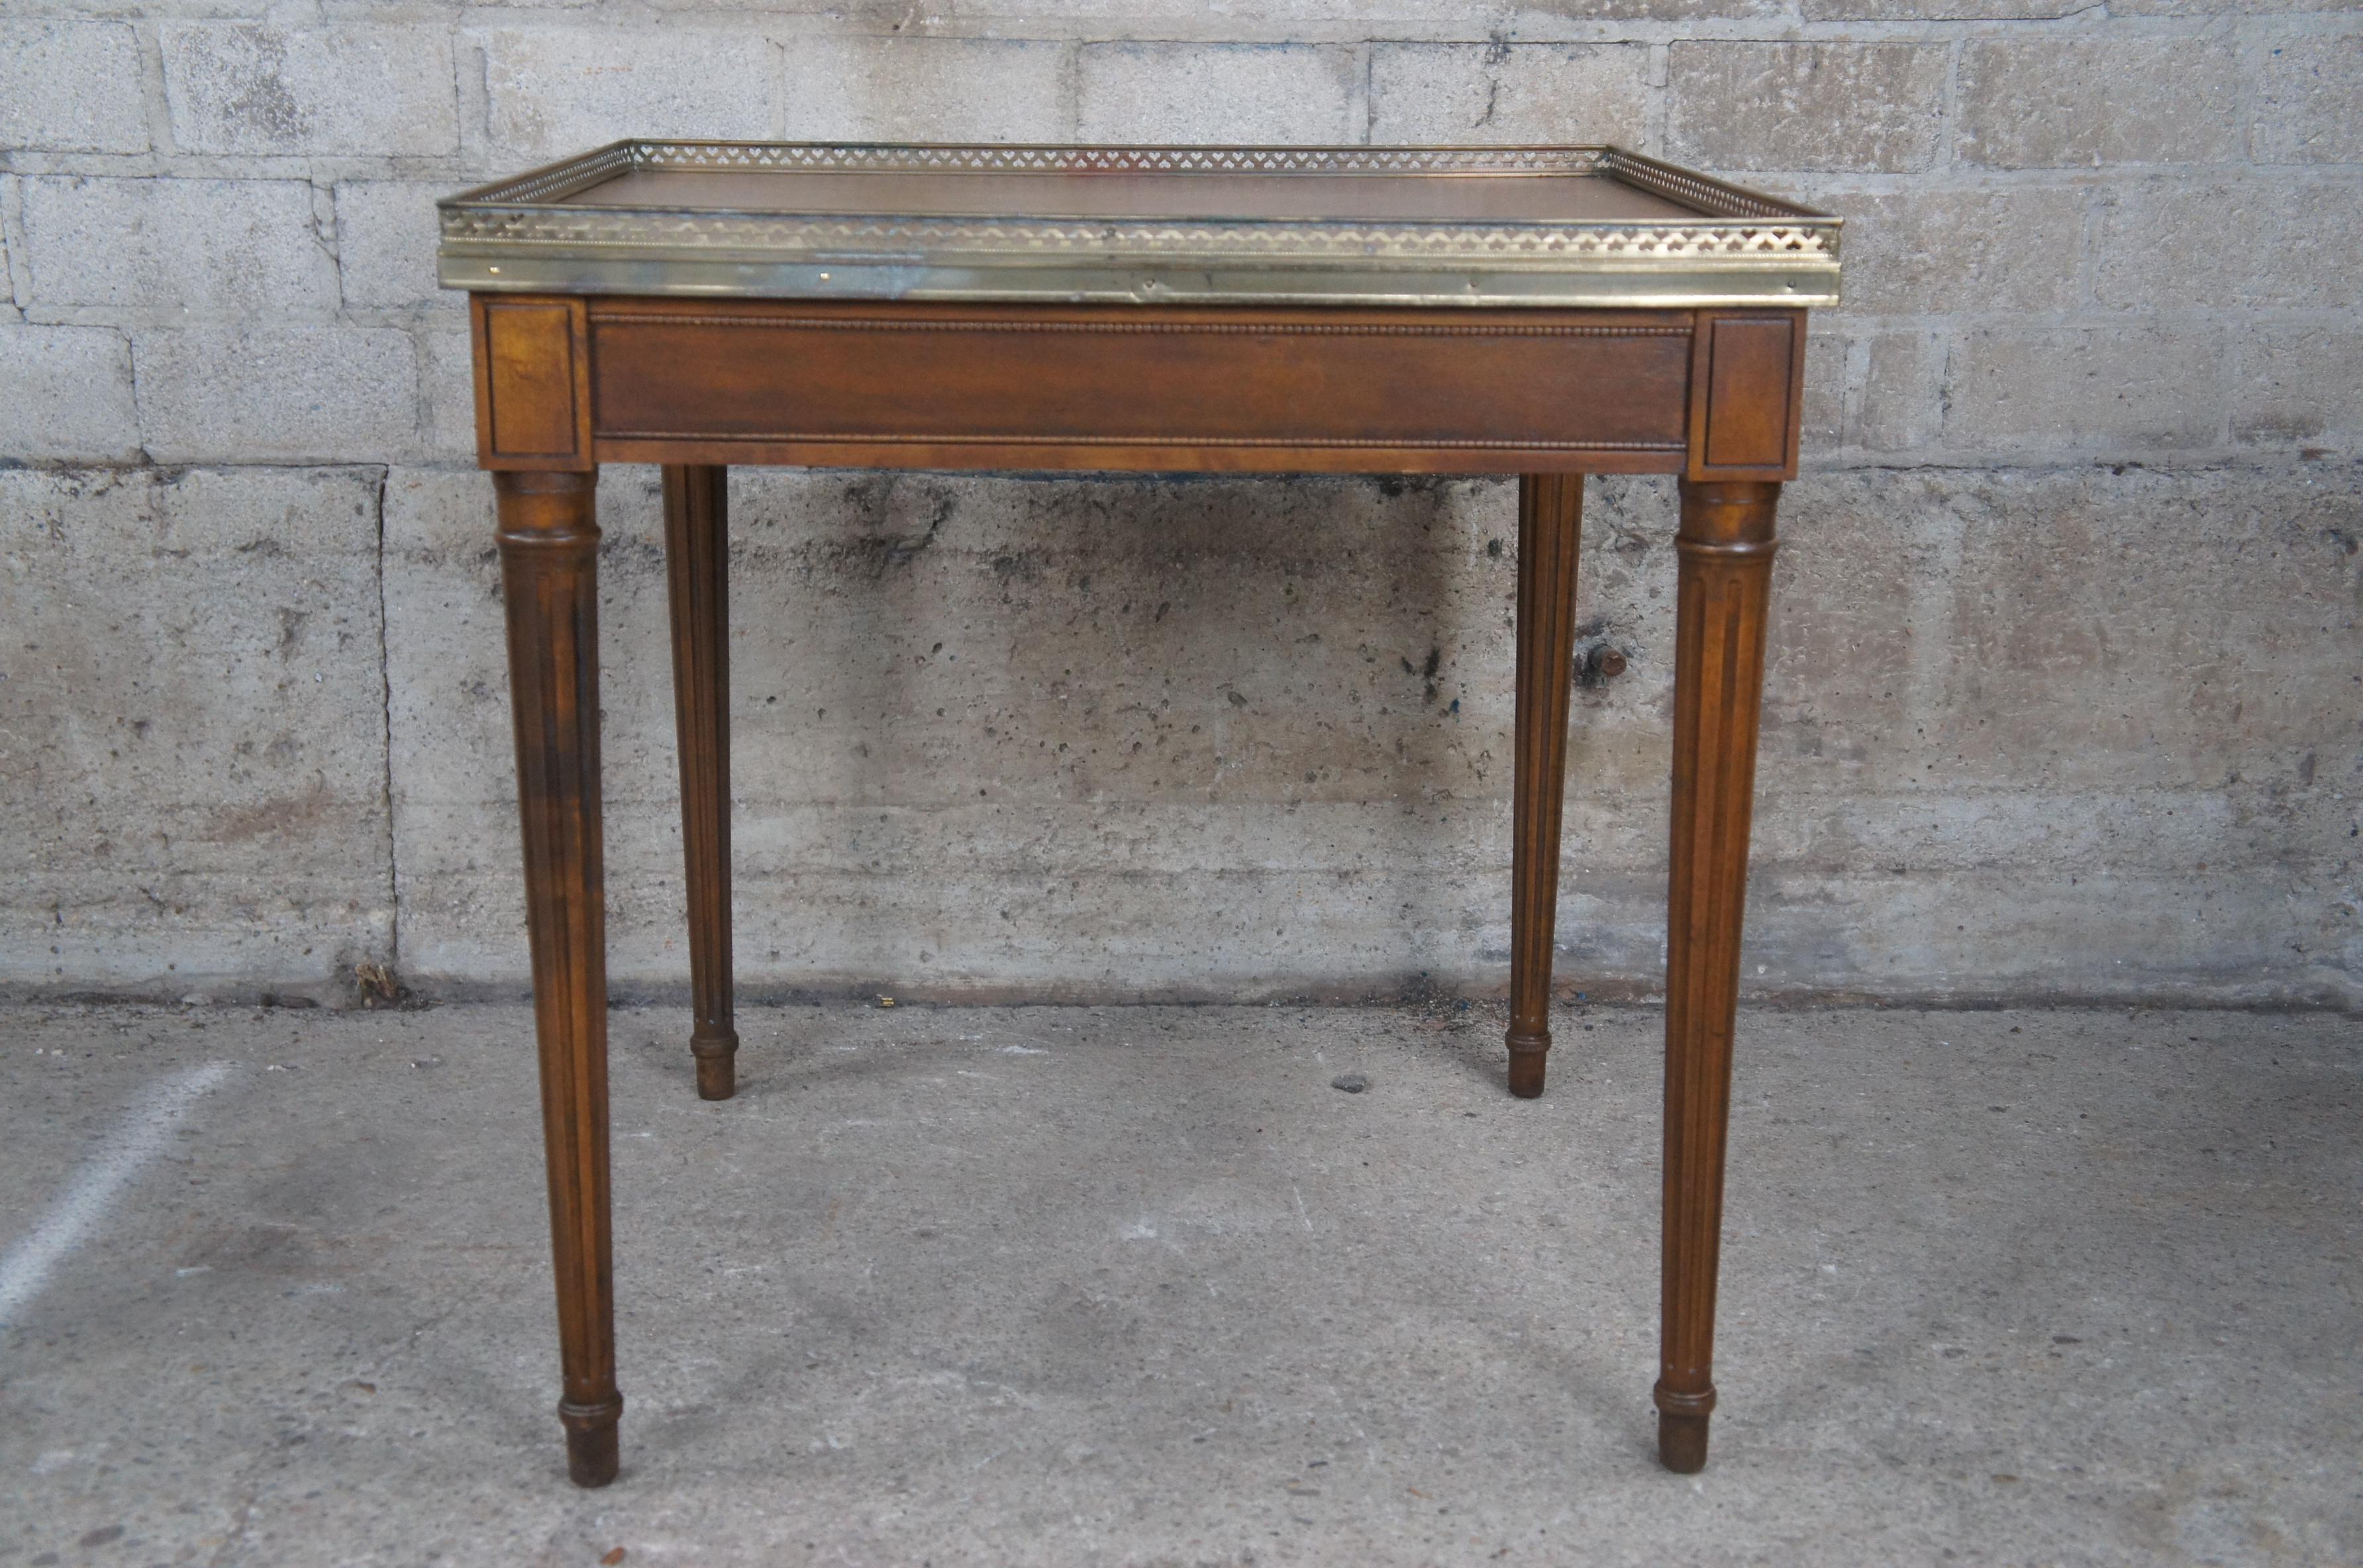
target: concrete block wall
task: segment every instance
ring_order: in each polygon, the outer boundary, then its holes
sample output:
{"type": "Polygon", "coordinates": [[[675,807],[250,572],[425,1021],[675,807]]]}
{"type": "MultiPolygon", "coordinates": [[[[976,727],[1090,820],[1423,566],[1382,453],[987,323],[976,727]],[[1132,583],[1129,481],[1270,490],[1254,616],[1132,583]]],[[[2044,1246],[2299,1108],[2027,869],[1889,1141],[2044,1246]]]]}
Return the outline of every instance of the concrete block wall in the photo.
{"type": "MultiPolygon", "coordinates": [[[[2326,0],[1607,0],[1582,6],[1354,0],[865,3],[499,5],[13,0],[0,29],[0,985],[14,992],[338,996],[370,964],[428,995],[516,990],[525,970],[488,485],[472,471],[464,314],[433,287],[434,196],[618,136],[1384,142],[1616,140],[1824,204],[1848,217],[1848,299],[1813,335],[1806,473],[1785,503],[1747,967],[1760,994],[1967,1000],[2039,996],[2349,1002],[2363,996],[2363,14],[2326,0]]],[[[734,480],[740,963],[749,991],[871,988],[907,996],[1237,998],[1498,990],[1505,976],[1514,487],[1498,481],[1104,480],[747,472],[734,480]]],[[[1595,481],[1582,593],[1584,636],[1626,652],[1627,673],[1580,693],[1570,766],[1561,977],[1599,995],[1650,991],[1659,965],[1672,572],[1669,486],[1595,481]]],[[[654,471],[625,467],[603,480],[613,967],[624,989],[679,992],[684,966],[654,471]]]]}

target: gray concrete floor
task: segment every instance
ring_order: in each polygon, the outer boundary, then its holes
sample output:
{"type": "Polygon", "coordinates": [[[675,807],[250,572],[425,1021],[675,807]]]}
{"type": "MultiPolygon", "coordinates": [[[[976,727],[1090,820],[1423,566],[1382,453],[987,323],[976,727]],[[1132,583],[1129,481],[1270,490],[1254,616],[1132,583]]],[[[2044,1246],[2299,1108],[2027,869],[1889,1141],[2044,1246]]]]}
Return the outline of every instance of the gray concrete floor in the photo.
{"type": "Polygon", "coordinates": [[[1713,1464],[1695,1479],[1665,1474],[1650,1457],[1657,1277],[1657,1015],[1563,1010],[1550,1095],[1531,1104],[1503,1095],[1498,1016],[1479,1010],[760,1009],[745,1017],[740,1098],[698,1103],[678,1012],[624,1010],[615,1018],[616,1247],[626,1468],[615,1487],[583,1495],[564,1482],[528,1014],[511,1008],[378,1014],[161,1009],[19,1010],[0,1015],[0,1245],[21,1239],[119,1139],[127,1106],[192,1066],[229,1064],[79,1244],[61,1253],[0,1335],[0,1564],[553,1563],[627,1563],[2353,1562],[2363,1559],[2359,1023],[2327,1014],[1754,1012],[1742,1020],[1713,1464]]]}

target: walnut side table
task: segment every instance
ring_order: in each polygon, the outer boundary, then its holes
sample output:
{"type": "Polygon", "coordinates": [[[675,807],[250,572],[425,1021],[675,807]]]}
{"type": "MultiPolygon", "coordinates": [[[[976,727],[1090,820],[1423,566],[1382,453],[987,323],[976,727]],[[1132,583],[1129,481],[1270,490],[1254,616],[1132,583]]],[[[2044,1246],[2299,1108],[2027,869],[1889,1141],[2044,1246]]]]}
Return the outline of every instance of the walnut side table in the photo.
{"type": "Polygon", "coordinates": [[[479,455],[497,491],[571,1475],[588,1487],[616,1476],[620,1411],[613,1344],[594,479],[602,461],[662,464],[683,809],[697,1088],[710,1100],[733,1093],[725,474],[732,462],[893,469],[1519,474],[1509,1090],[1531,1098],[1544,1087],[1583,474],[1656,471],[1680,475],[1679,588],[1668,954],[1659,1456],[1677,1472],[1704,1465],[1731,1055],[1776,499],[1797,462],[1806,308],[1836,303],[1838,221],[1615,148],[1290,149],[857,146],[626,141],[441,203],[440,282],[471,293],[479,455]]]}

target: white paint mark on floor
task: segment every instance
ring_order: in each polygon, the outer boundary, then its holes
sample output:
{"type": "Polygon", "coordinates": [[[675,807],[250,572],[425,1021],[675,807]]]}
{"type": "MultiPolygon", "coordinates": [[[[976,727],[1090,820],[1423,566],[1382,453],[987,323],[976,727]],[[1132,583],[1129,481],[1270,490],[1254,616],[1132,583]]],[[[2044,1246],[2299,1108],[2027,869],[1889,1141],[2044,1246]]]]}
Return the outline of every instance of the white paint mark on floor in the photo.
{"type": "Polygon", "coordinates": [[[118,1197],[144,1167],[167,1149],[169,1137],[197,1100],[230,1071],[227,1064],[213,1063],[177,1073],[153,1085],[137,1100],[111,1135],[90,1155],[31,1229],[0,1254],[0,1324],[8,1323],[40,1293],[56,1266],[91,1237],[118,1197]]]}

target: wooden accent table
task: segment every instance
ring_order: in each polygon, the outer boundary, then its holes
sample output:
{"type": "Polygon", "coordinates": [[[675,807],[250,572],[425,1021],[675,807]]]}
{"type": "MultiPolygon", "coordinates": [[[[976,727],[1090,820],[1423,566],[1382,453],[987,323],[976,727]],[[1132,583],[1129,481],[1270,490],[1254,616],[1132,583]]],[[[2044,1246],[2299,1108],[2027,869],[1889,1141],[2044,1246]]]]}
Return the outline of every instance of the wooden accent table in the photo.
{"type": "Polygon", "coordinates": [[[621,1401],[614,1372],[594,483],[602,461],[663,464],[699,1093],[713,1100],[733,1093],[725,478],[728,463],[922,469],[1516,473],[1520,475],[1509,1090],[1531,1098],[1544,1087],[1583,473],[1665,472],[1681,476],[1668,959],[1659,1456],[1677,1472],[1704,1465],[1730,1066],[1776,498],[1797,462],[1806,307],[1836,302],[1837,220],[1615,149],[1141,149],[623,142],[442,203],[441,282],[471,292],[479,454],[497,490],[571,1474],[588,1487],[615,1478],[621,1401]]]}

